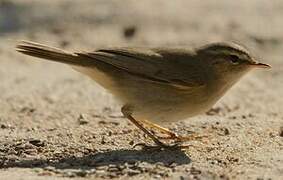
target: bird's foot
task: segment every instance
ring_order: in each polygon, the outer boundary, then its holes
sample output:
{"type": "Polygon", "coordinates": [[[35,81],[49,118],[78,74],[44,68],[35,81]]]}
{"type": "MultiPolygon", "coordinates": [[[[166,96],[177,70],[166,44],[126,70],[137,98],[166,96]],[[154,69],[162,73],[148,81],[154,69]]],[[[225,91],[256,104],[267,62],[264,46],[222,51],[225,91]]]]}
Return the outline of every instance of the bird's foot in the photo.
{"type": "Polygon", "coordinates": [[[201,135],[193,134],[186,136],[181,136],[175,133],[170,134],[169,136],[163,137],[158,137],[158,139],[167,140],[174,140],[178,143],[179,142],[194,141],[201,141],[208,138],[210,136],[206,135],[201,135]]]}
{"type": "Polygon", "coordinates": [[[178,150],[186,149],[193,146],[194,145],[184,145],[180,142],[176,142],[176,143],[168,145],[163,143],[162,145],[158,144],[159,145],[149,145],[145,143],[139,143],[134,145],[133,148],[140,147],[142,148],[142,150],[152,151],[169,150],[175,150],[180,149],[178,150]]]}

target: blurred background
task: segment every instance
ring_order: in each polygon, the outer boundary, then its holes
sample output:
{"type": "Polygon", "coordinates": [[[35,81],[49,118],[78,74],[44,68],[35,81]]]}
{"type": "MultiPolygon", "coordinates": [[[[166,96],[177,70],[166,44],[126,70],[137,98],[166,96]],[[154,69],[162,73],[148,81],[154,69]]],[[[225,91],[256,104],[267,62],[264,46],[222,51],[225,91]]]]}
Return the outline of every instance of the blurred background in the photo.
{"type": "MultiPolygon", "coordinates": [[[[140,141],[136,132],[130,132],[128,136],[118,135],[124,129],[134,129],[121,116],[118,103],[102,88],[87,78],[64,65],[37,60],[17,53],[14,48],[19,40],[28,40],[43,43],[68,50],[92,50],[103,47],[132,46],[144,46],[148,47],[165,46],[169,47],[196,46],[218,41],[232,41],[244,45],[261,61],[273,65],[272,71],[256,71],[249,74],[218,103],[208,116],[202,116],[172,125],[174,130],[184,132],[214,130],[216,139],[209,144],[219,146],[218,150],[203,150],[191,151],[192,163],[182,165],[173,172],[171,167],[160,165],[169,171],[168,176],[177,178],[192,174],[191,167],[197,168],[201,173],[194,176],[207,179],[220,177],[249,178],[269,178],[280,179],[283,175],[283,127],[283,115],[282,111],[283,97],[283,70],[282,66],[283,46],[283,0],[236,0],[173,0],[82,0],[78,1],[64,0],[49,1],[29,0],[0,0],[0,138],[0,157],[4,158],[7,166],[12,166],[17,170],[5,171],[5,177],[15,177],[24,172],[16,162],[21,163],[27,159],[54,159],[66,164],[72,169],[72,164],[62,159],[70,155],[79,156],[80,150],[87,147],[91,149],[102,149],[129,148],[129,141],[140,141]],[[30,154],[24,150],[19,152],[19,144],[29,144],[30,137],[46,143],[41,153],[37,147],[32,147],[36,154],[30,154]],[[106,133],[108,138],[107,143],[101,143],[100,135],[106,133]],[[61,160],[52,152],[45,148],[57,150],[62,155],[61,160]],[[108,135],[113,131],[117,135],[108,135]],[[238,160],[232,162],[231,157],[238,160]],[[187,173],[186,168],[191,169],[187,173]]],[[[138,172],[137,177],[153,177],[147,172],[138,172]]],[[[57,174],[64,176],[69,173],[58,170],[57,174]]],[[[37,177],[38,172],[33,172],[29,177],[37,177]]],[[[156,168],[153,172],[164,178],[156,168]]],[[[98,176],[93,172],[89,172],[90,176],[98,176]]],[[[153,162],[146,165],[154,167],[153,162]]],[[[110,174],[107,170],[105,178],[110,174]]],[[[91,169],[90,164],[84,164],[91,169]]],[[[38,167],[44,166],[40,162],[38,167]]],[[[41,169],[40,173],[47,171],[41,169]]]]}
{"type": "Polygon", "coordinates": [[[218,1],[210,0],[199,2],[195,0],[191,0],[187,1],[179,0],[173,2],[169,1],[156,0],[152,1],[147,0],[139,2],[128,0],[124,1],[108,0],[110,1],[97,0],[93,1],[87,0],[78,1],[62,0],[52,2],[31,0],[2,0],[0,12],[1,34],[6,34],[24,32],[28,34],[31,39],[43,38],[44,35],[60,36],[62,41],[71,41],[70,45],[80,43],[94,46],[133,45],[131,44],[144,45],[182,45],[199,44],[210,41],[231,40],[260,46],[267,45],[279,45],[282,38],[280,28],[282,24],[280,13],[282,9],[282,3],[278,0],[273,0],[271,3],[263,0],[254,0],[247,2],[245,0],[235,1],[218,1]]]}

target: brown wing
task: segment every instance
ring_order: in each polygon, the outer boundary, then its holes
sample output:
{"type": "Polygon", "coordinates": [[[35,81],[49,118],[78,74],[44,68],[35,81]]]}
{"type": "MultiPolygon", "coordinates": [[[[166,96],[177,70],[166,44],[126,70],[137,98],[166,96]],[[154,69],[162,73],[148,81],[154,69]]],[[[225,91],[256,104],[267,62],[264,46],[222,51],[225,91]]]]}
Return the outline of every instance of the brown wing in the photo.
{"type": "Polygon", "coordinates": [[[184,49],[144,49],[140,48],[136,49],[132,48],[117,48],[115,49],[103,49],[88,53],[76,53],[80,56],[87,56],[94,59],[114,66],[131,74],[145,78],[145,79],[153,81],[157,83],[166,83],[175,86],[183,88],[199,87],[205,85],[204,76],[200,71],[200,67],[197,60],[192,56],[191,51],[184,49]]]}
{"type": "Polygon", "coordinates": [[[147,80],[157,83],[165,83],[172,86],[176,86],[180,88],[186,89],[194,87],[200,87],[204,85],[205,79],[204,74],[200,70],[201,66],[199,66],[198,62],[192,55],[192,51],[184,49],[159,49],[127,48],[103,49],[88,53],[69,53],[55,48],[40,44],[31,42],[23,41],[17,46],[17,50],[25,54],[37,57],[72,65],[89,67],[92,66],[100,67],[101,71],[107,71],[107,69],[111,69],[111,66],[147,80]]]}

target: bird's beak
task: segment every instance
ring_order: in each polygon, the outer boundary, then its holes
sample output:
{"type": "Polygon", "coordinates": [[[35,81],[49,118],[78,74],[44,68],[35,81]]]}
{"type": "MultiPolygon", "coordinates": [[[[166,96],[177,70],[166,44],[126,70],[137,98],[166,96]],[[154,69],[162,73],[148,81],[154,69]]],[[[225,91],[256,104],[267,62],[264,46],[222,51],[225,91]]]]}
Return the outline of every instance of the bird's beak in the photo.
{"type": "Polygon", "coordinates": [[[271,68],[271,66],[267,64],[256,62],[254,62],[250,64],[251,67],[260,68],[271,68]]]}

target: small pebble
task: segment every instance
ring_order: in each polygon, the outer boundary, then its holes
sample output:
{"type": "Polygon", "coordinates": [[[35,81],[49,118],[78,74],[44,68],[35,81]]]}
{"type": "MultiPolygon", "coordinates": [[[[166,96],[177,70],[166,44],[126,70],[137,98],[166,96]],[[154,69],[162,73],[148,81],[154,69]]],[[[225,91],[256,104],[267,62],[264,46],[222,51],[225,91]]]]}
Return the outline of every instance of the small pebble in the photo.
{"type": "Polygon", "coordinates": [[[0,127],[2,129],[6,129],[11,128],[11,125],[9,125],[1,124],[0,127]]]}
{"type": "Polygon", "coordinates": [[[126,169],[124,170],[127,175],[132,176],[139,174],[140,174],[140,171],[138,170],[128,169],[126,169]]]}
{"type": "Polygon", "coordinates": [[[103,136],[102,135],[101,144],[106,144],[105,137],[103,136]]]}
{"type": "Polygon", "coordinates": [[[229,135],[230,133],[229,129],[228,128],[224,128],[224,135],[229,135]]]}
{"type": "Polygon", "coordinates": [[[82,114],[80,114],[78,118],[78,121],[80,125],[84,125],[89,123],[88,118],[87,120],[86,115],[82,114]]]}
{"type": "Polygon", "coordinates": [[[279,132],[279,136],[282,137],[283,137],[283,125],[281,128],[280,126],[279,132]]]}
{"type": "Polygon", "coordinates": [[[31,139],[33,140],[29,140],[29,143],[33,145],[38,147],[42,147],[45,146],[45,143],[42,141],[38,139],[31,139]]]}
{"type": "Polygon", "coordinates": [[[133,38],[135,36],[137,29],[135,26],[127,26],[129,27],[125,27],[123,31],[124,37],[128,39],[133,38]]]}

